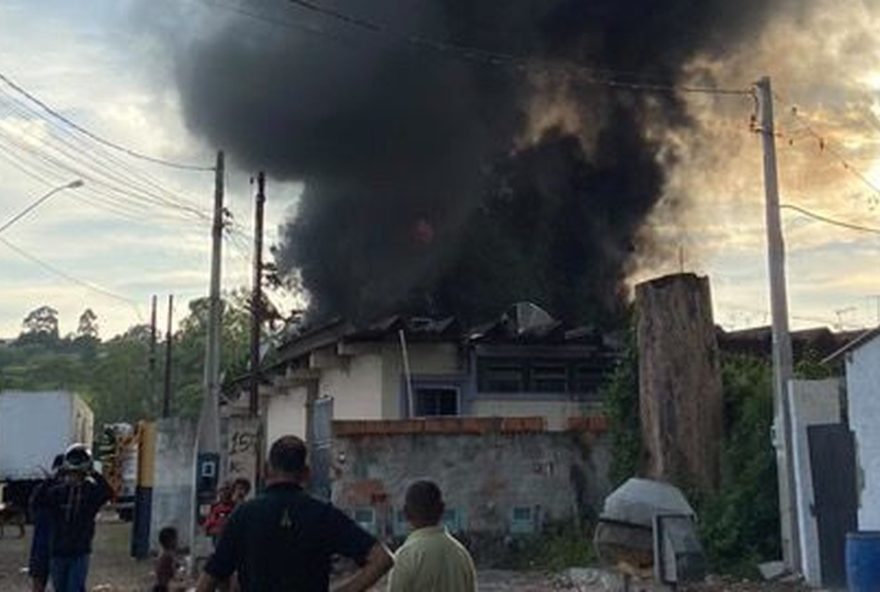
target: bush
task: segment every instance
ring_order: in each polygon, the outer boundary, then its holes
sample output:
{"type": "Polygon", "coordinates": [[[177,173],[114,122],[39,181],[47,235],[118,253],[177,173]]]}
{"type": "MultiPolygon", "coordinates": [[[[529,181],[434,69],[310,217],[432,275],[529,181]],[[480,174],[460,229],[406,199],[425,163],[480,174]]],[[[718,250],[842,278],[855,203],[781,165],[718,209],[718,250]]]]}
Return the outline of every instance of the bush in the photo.
{"type": "Polygon", "coordinates": [[[515,539],[515,549],[512,553],[510,565],[514,569],[556,572],[572,567],[584,567],[596,564],[596,557],[592,541],[592,529],[580,530],[571,525],[559,525],[547,529],[543,534],[515,539]]]}
{"type": "Polygon", "coordinates": [[[694,501],[700,517],[703,542],[713,571],[744,576],[755,576],[755,564],[781,557],[778,503],[778,492],[775,453],[770,437],[773,415],[772,370],[768,363],[757,359],[740,356],[722,356],[722,372],[724,399],[725,434],[722,456],[722,485],[718,494],[694,501]]]}

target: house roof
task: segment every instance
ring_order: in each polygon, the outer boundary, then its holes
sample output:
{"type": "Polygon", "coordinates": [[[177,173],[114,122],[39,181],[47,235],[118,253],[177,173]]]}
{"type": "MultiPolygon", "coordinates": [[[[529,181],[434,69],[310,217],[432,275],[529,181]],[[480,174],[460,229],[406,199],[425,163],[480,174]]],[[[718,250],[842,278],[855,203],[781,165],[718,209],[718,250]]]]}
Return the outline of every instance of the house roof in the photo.
{"type": "MultiPolygon", "coordinates": [[[[817,327],[790,332],[795,357],[799,358],[810,351],[817,359],[825,359],[853,339],[857,338],[862,332],[856,331],[833,332],[828,327],[817,327]]],[[[737,331],[727,332],[720,328],[716,329],[719,346],[723,351],[735,353],[769,357],[772,353],[772,329],[769,325],[737,331]]]]}
{"type": "Polygon", "coordinates": [[[420,316],[394,315],[382,318],[365,325],[357,326],[342,319],[336,319],[301,332],[291,332],[281,343],[273,357],[276,362],[273,366],[282,366],[315,350],[340,342],[371,342],[397,339],[402,330],[409,342],[444,342],[460,344],[559,345],[595,345],[602,349],[615,350],[614,345],[607,345],[604,334],[589,326],[570,327],[555,319],[534,304],[528,303],[517,303],[497,319],[468,330],[454,317],[435,318],[420,316]]]}
{"type": "Polygon", "coordinates": [[[872,341],[876,337],[880,336],[880,326],[865,331],[860,335],[822,360],[822,363],[828,363],[836,361],[842,356],[851,351],[853,351],[872,341]]]}

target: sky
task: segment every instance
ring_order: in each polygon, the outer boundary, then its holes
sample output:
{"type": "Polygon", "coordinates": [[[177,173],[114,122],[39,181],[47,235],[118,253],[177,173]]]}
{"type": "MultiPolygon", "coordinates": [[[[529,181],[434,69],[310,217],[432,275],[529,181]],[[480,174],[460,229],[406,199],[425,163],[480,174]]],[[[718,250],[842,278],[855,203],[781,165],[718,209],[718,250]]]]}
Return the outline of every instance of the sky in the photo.
{"type": "MultiPolygon", "coordinates": [[[[31,256],[30,260],[0,242],[0,337],[15,337],[27,312],[46,304],[58,309],[63,333],[74,332],[79,314],[88,306],[96,312],[102,335],[108,337],[148,319],[150,295],[159,294],[162,324],[167,294],[175,294],[177,319],[185,314],[185,302],[207,294],[210,255],[209,224],[214,179],[211,172],[177,170],[135,159],[88,141],[74,142],[61,125],[16,108],[14,91],[0,83],[0,221],[6,220],[51,189],[87,175],[83,188],[62,190],[0,236],[31,256]],[[32,155],[52,148],[79,163],[69,174],[32,155]]],[[[695,60],[690,69],[695,82],[708,72],[724,87],[746,88],[763,73],[772,76],[777,94],[777,140],[782,201],[843,221],[880,229],[880,38],[880,8],[858,0],[814,0],[815,9],[799,19],[779,19],[723,58],[695,60]]],[[[0,71],[82,127],[133,150],[169,161],[211,166],[216,150],[191,133],[183,120],[168,56],[158,37],[140,33],[138,1],[1,0],[0,5],[0,71]]],[[[665,197],[652,219],[672,256],[644,261],[633,276],[632,282],[683,269],[710,276],[717,322],[730,329],[769,322],[760,139],[748,126],[754,107],[749,98],[686,95],[694,125],[665,140],[678,148],[680,159],[670,172],[665,197]]],[[[828,325],[853,328],[880,323],[880,236],[831,226],[786,209],[783,213],[792,326],[828,325]]],[[[250,285],[252,206],[251,170],[243,170],[231,159],[225,181],[236,234],[224,241],[224,289],[250,285]]],[[[294,213],[301,186],[269,180],[267,194],[267,245],[276,241],[280,222],[294,213]]],[[[217,7],[206,0],[178,0],[190,5],[192,19],[217,7]]],[[[266,24],[254,22],[255,35],[266,24]]],[[[275,296],[284,307],[290,299],[275,296]]]]}

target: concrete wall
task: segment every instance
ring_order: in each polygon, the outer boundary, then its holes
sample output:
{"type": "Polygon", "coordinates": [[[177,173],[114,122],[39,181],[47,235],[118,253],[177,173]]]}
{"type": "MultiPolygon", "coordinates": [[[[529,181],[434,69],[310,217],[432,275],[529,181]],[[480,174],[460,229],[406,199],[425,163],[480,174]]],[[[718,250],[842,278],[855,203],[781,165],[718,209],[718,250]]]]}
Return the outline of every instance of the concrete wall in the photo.
{"type": "MultiPolygon", "coordinates": [[[[472,536],[501,540],[510,534],[536,532],[549,523],[560,522],[569,523],[596,513],[610,488],[608,477],[610,446],[606,437],[596,433],[557,432],[510,430],[503,426],[523,420],[496,420],[464,418],[391,422],[396,433],[370,433],[370,422],[359,422],[347,435],[339,436],[339,421],[334,447],[337,473],[333,486],[333,502],[357,518],[373,515],[372,529],[384,538],[405,535],[406,527],[400,515],[406,486],[422,477],[436,481],[444,492],[447,509],[455,511],[455,525],[449,526],[472,536]],[[446,426],[453,433],[405,433],[407,424],[413,424],[416,429],[440,431],[446,426]],[[514,508],[531,514],[531,520],[516,519],[514,508]]],[[[531,418],[526,428],[541,424],[540,418],[531,418]]]]}
{"type": "Polygon", "coordinates": [[[847,355],[847,394],[849,422],[855,436],[856,462],[859,486],[859,498],[858,525],[860,530],[880,530],[880,432],[877,428],[880,423],[880,334],[847,355]]]}
{"type": "Polygon", "coordinates": [[[549,431],[562,431],[568,428],[569,417],[581,417],[589,413],[597,405],[586,402],[570,401],[511,400],[497,400],[476,398],[471,404],[471,415],[481,417],[519,417],[540,416],[546,419],[546,426],[549,431]]]}
{"type": "Polygon", "coordinates": [[[801,547],[801,567],[807,583],[814,586],[821,586],[820,555],[819,542],[816,518],[811,510],[815,501],[814,496],[807,431],[807,427],[812,425],[840,423],[841,417],[840,400],[840,381],[836,379],[814,381],[796,380],[791,382],[791,390],[790,409],[793,428],[792,432],[795,482],[798,507],[798,519],[801,547]]]}
{"type": "MultiPolygon", "coordinates": [[[[189,546],[191,538],[190,526],[194,517],[193,499],[194,495],[194,451],[196,432],[195,422],[176,418],[170,418],[156,421],[156,440],[155,473],[152,504],[151,533],[157,535],[161,528],[172,526],[177,528],[181,546],[189,546]]],[[[150,538],[150,550],[157,550],[159,545],[155,535],[150,538]]]]}

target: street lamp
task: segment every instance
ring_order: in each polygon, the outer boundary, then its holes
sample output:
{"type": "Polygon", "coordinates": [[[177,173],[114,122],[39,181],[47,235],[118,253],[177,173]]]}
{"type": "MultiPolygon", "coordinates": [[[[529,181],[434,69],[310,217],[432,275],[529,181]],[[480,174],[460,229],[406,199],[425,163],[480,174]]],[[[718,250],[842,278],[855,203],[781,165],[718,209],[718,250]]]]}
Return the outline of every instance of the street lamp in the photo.
{"type": "Polygon", "coordinates": [[[76,179],[76,180],[54,188],[49,191],[13,217],[0,227],[0,233],[2,233],[26,215],[55,194],[66,189],[74,189],[82,187],[85,183],[80,179],[76,179]]]}

